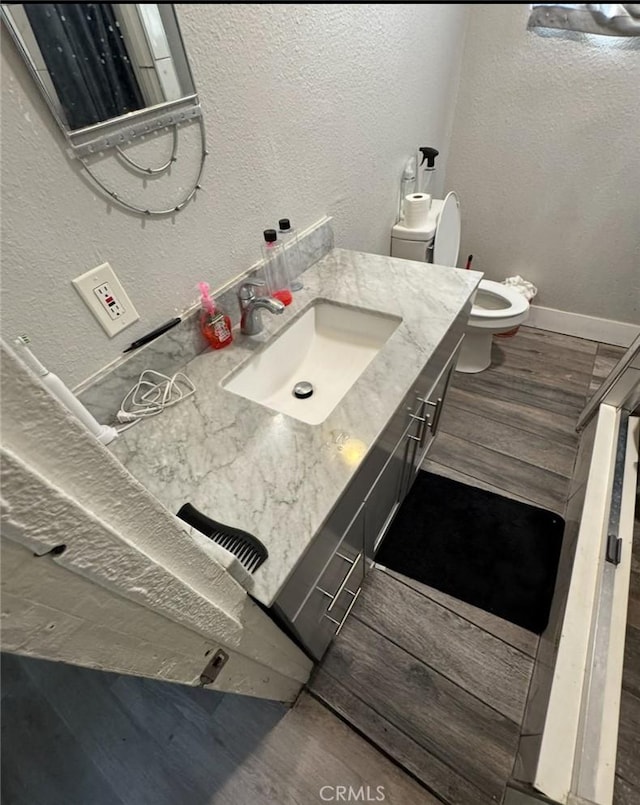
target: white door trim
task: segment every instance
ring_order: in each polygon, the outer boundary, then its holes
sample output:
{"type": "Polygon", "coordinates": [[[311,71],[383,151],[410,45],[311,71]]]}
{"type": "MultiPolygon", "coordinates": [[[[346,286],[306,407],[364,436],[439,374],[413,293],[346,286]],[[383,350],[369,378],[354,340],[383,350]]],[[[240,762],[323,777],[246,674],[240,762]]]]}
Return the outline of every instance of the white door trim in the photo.
{"type": "Polygon", "coordinates": [[[615,566],[605,561],[611,499],[617,452],[617,436],[622,412],[604,403],[599,409],[595,438],[571,579],[533,786],[554,801],[567,804],[576,796],[597,805],[612,805],[619,710],[624,654],[624,641],[633,534],[633,518],[637,480],[639,420],[630,416],[620,507],[619,535],[622,549],[620,563],[615,566]]]}

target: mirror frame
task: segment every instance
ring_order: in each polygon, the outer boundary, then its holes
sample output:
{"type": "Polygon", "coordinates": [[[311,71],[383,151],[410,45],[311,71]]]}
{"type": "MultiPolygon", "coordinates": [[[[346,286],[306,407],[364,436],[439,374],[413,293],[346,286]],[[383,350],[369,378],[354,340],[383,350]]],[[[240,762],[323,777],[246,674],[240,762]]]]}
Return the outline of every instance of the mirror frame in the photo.
{"type": "MultiPolygon", "coordinates": [[[[10,11],[11,4],[1,3],[0,8],[0,16],[15,43],[22,58],[68,143],[70,156],[82,159],[108,150],[112,148],[124,146],[138,138],[150,134],[154,131],[198,119],[202,116],[202,112],[197,91],[181,98],[141,109],[80,129],[71,130],[61,116],[59,108],[54,102],[41,79],[19,31],[11,18],[10,11]]],[[[195,89],[195,83],[175,8],[175,4],[170,4],[173,13],[186,65],[192,85],[195,89]]]]}

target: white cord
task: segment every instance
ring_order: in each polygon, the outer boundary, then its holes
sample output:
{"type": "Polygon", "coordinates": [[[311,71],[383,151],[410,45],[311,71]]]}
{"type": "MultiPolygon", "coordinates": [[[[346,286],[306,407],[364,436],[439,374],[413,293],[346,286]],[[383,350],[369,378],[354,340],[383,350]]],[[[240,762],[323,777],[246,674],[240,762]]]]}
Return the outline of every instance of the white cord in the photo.
{"type": "Polygon", "coordinates": [[[121,432],[134,424],[141,419],[159,414],[164,410],[186,399],[195,393],[196,388],[192,381],[184,374],[179,372],[169,377],[153,370],[146,369],[141,374],[136,384],[127,394],[123,400],[116,417],[120,423],[131,423],[118,431],[121,432]]]}

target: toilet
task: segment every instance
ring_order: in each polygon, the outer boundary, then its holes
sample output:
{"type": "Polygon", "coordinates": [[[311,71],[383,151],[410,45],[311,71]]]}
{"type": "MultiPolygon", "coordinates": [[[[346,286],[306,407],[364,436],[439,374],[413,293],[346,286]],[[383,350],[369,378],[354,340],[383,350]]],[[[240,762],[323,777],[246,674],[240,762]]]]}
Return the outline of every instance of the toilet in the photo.
{"type": "MultiPolygon", "coordinates": [[[[493,334],[511,331],[527,319],[529,312],[529,303],[522,294],[500,283],[482,279],[476,293],[457,365],[456,371],[467,373],[481,372],[490,366],[493,334]]],[[[442,200],[433,198],[425,226],[419,229],[410,229],[399,223],[393,226],[391,240],[391,256],[446,266],[457,267],[460,244],[460,205],[456,192],[451,192],[442,200]]]]}

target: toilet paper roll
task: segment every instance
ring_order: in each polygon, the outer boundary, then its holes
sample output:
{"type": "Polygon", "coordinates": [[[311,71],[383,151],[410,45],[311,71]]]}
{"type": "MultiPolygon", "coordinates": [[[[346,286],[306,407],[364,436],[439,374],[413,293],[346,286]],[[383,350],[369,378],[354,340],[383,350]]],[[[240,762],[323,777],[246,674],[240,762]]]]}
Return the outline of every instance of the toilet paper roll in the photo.
{"type": "Polygon", "coordinates": [[[416,229],[424,228],[427,224],[427,219],[431,204],[431,195],[422,193],[415,193],[405,196],[404,205],[404,224],[407,228],[416,229]]]}

